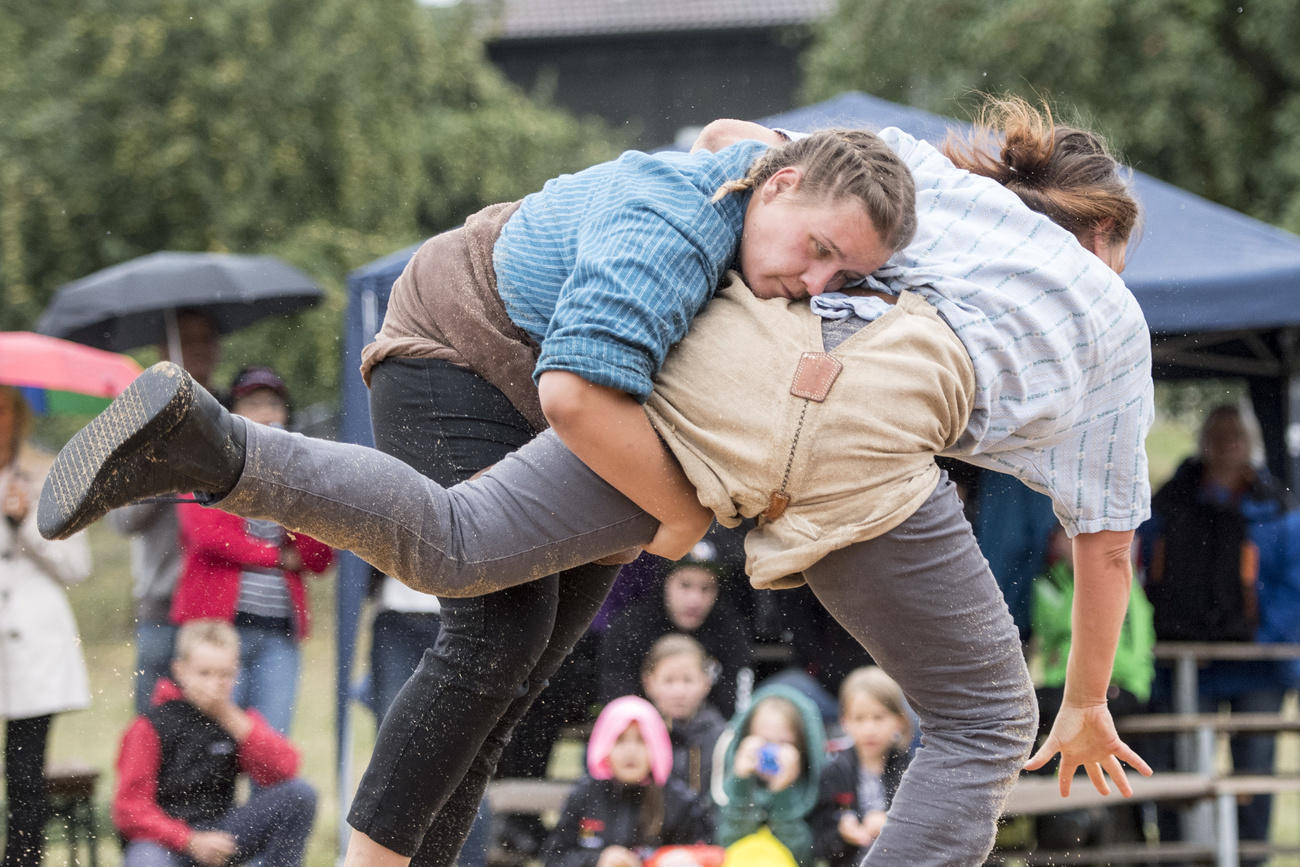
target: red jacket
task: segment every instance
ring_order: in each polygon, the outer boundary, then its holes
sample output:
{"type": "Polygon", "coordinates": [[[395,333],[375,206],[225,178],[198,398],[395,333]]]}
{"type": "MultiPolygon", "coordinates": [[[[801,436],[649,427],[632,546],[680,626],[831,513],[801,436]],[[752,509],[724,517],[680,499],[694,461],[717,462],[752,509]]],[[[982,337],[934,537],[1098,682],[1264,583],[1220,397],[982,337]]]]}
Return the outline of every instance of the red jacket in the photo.
{"type": "MultiPolygon", "coordinates": [[[[234,621],[242,569],[252,566],[273,567],[278,563],[279,548],[247,534],[243,518],[217,509],[196,504],[177,505],[182,555],[182,569],[172,600],[170,619],[178,625],[201,617],[234,621]]],[[[301,555],[304,570],[320,574],[333,562],[333,549],[303,534],[289,534],[293,544],[301,555]]],[[[299,639],[306,637],[310,629],[304,583],[300,572],[285,571],[284,577],[296,616],[296,631],[299,639]]]]}
{"type": "MultiPolygon", "coordinates": [[[[168,814],[157,800],[159,773],[163,758],[163,745],[158,731],[148,716],[138,716],[125,733],[117,762],[118,784],[112,807],[113,823],[127,840],[153,840],[175,851],[183,852],[193,831],[189,824],[168,814]]],[[[277,732],[255,711],[249,710],[253,726],[247,737],[237,745],[238,770],[248,774],[258,786],[269,786],[294,778],[299,768],[299,754],[292,744],[277,732]]],[[[170,680],[161,679],[152,698],[154,707],[184,698],[178,686],[170,680]]]]}

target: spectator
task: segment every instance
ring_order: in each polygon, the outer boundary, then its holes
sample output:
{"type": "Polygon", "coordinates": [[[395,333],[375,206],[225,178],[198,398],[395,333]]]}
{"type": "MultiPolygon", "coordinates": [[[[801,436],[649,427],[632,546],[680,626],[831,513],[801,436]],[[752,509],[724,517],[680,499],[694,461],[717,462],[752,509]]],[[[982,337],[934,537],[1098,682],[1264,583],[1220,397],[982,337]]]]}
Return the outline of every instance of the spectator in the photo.
{"type": "Polygon", "coordinates": [[[668,728],[673,757],[672,776],[706,799],[710,797],[714,748],[726,725],[726,719],[706,700],[713,682],[716,664],[698,642],[688,636],[671,633],[656,640],[642,663],[642,683],[645,694],[663,717],[668,728]]]}
{"type": "Polygon", "coordinates": [[[53,543],[42,538],[36,529],[36,502],[48,462],[26,443],[31,421],[31,410],[18,389],[0,385],[0,515],[0,627],[0,714],[6,721],[4,762],[7,832],[3,864],[7,867],[39,865],[44,850],[44,827],[50,814],[43,775],[48,735],[54,713],[87,707],[90,702],[87,674],[73,615],[63,587],[83,581],[90,571],[90,554],[84,535],[53,543]]]}
{"type": "Polygon", "coordinates": [[[826,769],[820,784],[816,853],[833,867],[857,864],[874,842],[885,824],[887,812],[910,759],[911,719],[901,689],[882,669],[871,666],[855,670],[844,679],[839,690],[840,724],[851,740],[849,747],[836,754],[826,769]]]}
{"type": "Polygon", "coordinates": [[[671,632],[679,632],[695,638],[719,664],[720,668],[708,700],[724,714],[730,715],[735,709],[737,674],[752,663],[748,631],[726,599],[719,599],[721,567],[715,546],[705,539],[697,545],[688,556],[680,560],[664,579],[662,593],[648,593],[626,608],[612,621],[602,643],[600,678],[602,699],[607,701],[616,696],[635,693],[640,689],[639,667],[655,639],[671,632]]]}
{"type": "MultiPolygon", "coordinates": [[[[108,523],[119,533],[130,537],[136,625],[136,657],[134,687],[135,712],[142,715],[149,709],[151,692],[159,679],[168,675],[176,627],[170,622],[171,599],[180,571],[179,529],[176,506],[167,502],[143,502],[116,509],[107,516],[108,523]]],[[[180,364],[206,389],[218,360],[220,348],[216,326],[210,317],[198,310],[181,310],[176,314],[181,359],[170,359],[170,347],[165,343],[159,346],[160,357],[180,364]]]]}
{"type": "MultiPolygon", "coordinates": [[[[281,734],[289,733],[296,697],[300,657],[298,644],[310,632],[303,572],[322,573],[332,564],[333,551],[305,534],[289,534],[275,522],[237,517],[219,510],[187,504],[178,507],[183,557],[182,575],[172,599],[171,618],[176,625],[200,618],[220,618],[234,623],[239,633],[243,656],[235,696],[240,707],[255,708],[281,734]]],[[[231,411],[262,424],[283,427],[288,420],[288,392],[282,380],[266,367],[248,367],[238,374],[231,388],[231,411]]]]}
{"type": "Polygon", "coordinates": [[[587,754],[588,775],[576,784],[566,801],[560,819],[542,849],[546,867],[641,867],[644,857],[660,846],[706,844],[714,832],[706,804],[671,774],[672,754],[667,731],[656,709],[642,698],[624,695],[608,704],[598,717],[589,742],[587,754]]]}
{"type": "MultiPolygon", "coordinates": [[[[1295,503],[1263,468],[1252,465],[1250,437],[1242,413],[1236,406],[1222,405],[1211,410],[1200,432],[1198,454],[1186,460],[1152,499],[1152,519],[1142,527],[1141,537],[1147,592],[1153,606],[1156,637],[1161,640],[1253,641],[1263,619],[1273,640],[1295,631],[1294,623],[1275,631],[1277,612],[1261,610],[1259,589],[1280,584],[1288,567],[1287,534],[1275,532],[1295,503]],[[1267,562],[1270,574],[1260,571],[1267,562]]],[[[1288,686],[1294,685],[1287,665],[1271,661],[1215,661],[1201,668],[1198,679],[1200,710],[1212,712],[1225,703],[1235,712],[1279,712],[1288,686]]],[[[1243,733],[1230,739],[1233,766],[1236,773],[1273,774],[1275,736],[1243,733]]],[[[1238,805],[1239,839],[1267,840],[1271,813],[1271,796],[1257,795],[1238,805]]],[[[1155,684],[1152,709],[1170,711],[1170,670],[1160,667],[1155,684]]],[[[1161,810],[1161,839],[1177,839],[1176,815],[1161,810]]],[[[1159,766],[1172,767],[1172,742],[1153,754],[1159,766]]]]}
{"type": "MultiPolygon", "coordinates": [[[[618,621],[619,614],[640,600],[661,595],[663,586],[665,560],[645,553],[620,569],[614,584],[587,632],[580,638],[516,728],[498,763],[497,776],[512,778],[544,778],[553,747],[565,725],[589,724],[603,700],[637,691],[635,656],[619,667],[629,679],[621,686],[601,687],[601,651],[610,626],[618,621]]],[[[718,551],[713,561],[720,578],[720,603],[724,611],[742,612],[739,623],[747,624],[753,595],[744,572],[743,533],[714,523],[705,538],[718,551]]],[[[501,818],[500,840],[504,849],[525,856],[536,854],[548,831],[535,814],[512,814],[501,818]]]]}
{"type": "Polygon", "coordinates": [[[717,841],[726,847],[766,826],[788,850],[801,867],[813,864],[814,826],[820,821],[817,815],[820,779],[825,759],[825,735],[820,713],[808,698],[793,688],[777,685],[760,688],[755,694],[753,704],[732,721],[733,738],[727,743],[723,757],[722,787],[725,800],[721,807],[717,841]]]}
{"type": "Polygon", "coordinates": [[[242,711],[232,699],[239,662],[239,637],[231,625],[219,620],[194,620],[179,628],[172,668],[175,679],[159,681],[149,713],[137,718],[124,735],[118,761],[118,786],[113,805],[113,821],[125,842],[124,867],[180,867],[196,862],[210,867],[253,860],[278,867],[300,864],[315,813],[316,793],[308,783],[295,777],[299,766],[299,752],[255,711],[242,711]],[[235,806],[235,786],[239,773],[247,773],[255,785],[247,802],[235,806]]]}

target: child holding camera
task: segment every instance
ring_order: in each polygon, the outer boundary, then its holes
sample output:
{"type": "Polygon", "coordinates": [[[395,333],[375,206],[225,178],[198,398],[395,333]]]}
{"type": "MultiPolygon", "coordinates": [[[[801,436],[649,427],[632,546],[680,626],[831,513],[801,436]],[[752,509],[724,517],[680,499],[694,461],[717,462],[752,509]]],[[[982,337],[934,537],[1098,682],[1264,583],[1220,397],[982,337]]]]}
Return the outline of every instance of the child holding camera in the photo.
{"type": "Polygon", "coordinates": [[[820,775],[825,761],[825,734],[821,717],[813,702],[798,691],[781,684],[759,688],[750,707],[733,721],[734,736],[724,752],[723,786],[726,802],[721,806],[718,841],[726,847],[766,826],[802,867],[813,863],[813,821],[817,806],[820,775]]]}

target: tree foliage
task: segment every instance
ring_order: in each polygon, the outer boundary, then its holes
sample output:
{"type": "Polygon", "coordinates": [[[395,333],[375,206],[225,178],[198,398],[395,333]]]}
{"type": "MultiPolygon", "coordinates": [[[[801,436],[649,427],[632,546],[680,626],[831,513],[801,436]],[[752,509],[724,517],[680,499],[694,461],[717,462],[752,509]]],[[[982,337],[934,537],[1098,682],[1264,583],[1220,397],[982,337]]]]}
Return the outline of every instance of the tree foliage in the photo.
{"type": "Polygon", "coordinates": [[[306,398],[317,399],[334,387],[344,274],[370,259],[454,224],[485,203],[520,197],[552,175],[603,159],[618,149],[607,131],[530,101],[507,84],[488,63],[467,13],[398,0],[45,0],[0,4],[0,278],[4,293],[0,329],[30,327],[58,285],[108,265],[161,249],[265,252],[280,255],[317,277],[332,293],[323,310],[300,317],[287,341],[283,322],[268,325],[234,343],[241,356],[227,362],[274,361],[308,377],[306,398]]]}
{"type": "Polygon", "coordinates": [[[1300,77],[1300,6],[1292,0],[1082,0],[1046,3],[1039,0],[841,0],[838,10],[820,29],[807,59],[809,97],[820,99],[851,88],[946,114],[966,117],[959,104],[973,91],[1018,93],[1076,109],[1078,121],[1105,132],[1136,168],[1260,218],[1300,231],[1300,77]]]}

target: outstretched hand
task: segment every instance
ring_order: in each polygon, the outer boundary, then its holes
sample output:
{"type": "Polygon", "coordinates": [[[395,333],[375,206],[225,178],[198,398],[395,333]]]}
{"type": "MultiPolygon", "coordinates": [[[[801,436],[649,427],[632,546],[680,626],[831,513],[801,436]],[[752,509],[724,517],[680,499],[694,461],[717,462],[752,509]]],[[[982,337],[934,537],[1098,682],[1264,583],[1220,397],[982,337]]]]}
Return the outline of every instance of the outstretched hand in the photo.
{"type": "Polygon", "coordinates": [[[1096,789],[1105,796],[1111,792],[1106,779],[1107,774],[1126,798],[1133,794],[1121,760],[1145,776],[1153,774],[1149,765],[1133,750],[1119,738],[1109,711],[1105,705],[1080,707],[1064,704],[1061,708],[1044,743],[1025,765],[1026,770],[1036,770],[1043,767],[1058,752],[1061,757],[1058,775],[1061,797],[1068,797],[1075,772],[1081,765],[1096,789]]]}

